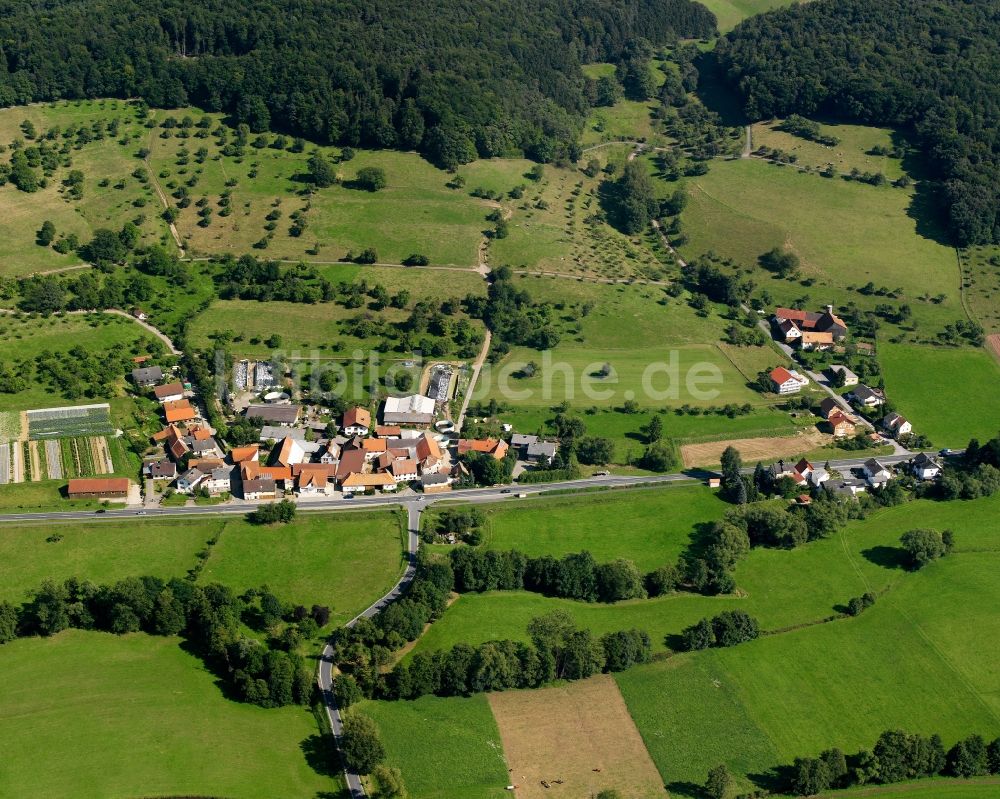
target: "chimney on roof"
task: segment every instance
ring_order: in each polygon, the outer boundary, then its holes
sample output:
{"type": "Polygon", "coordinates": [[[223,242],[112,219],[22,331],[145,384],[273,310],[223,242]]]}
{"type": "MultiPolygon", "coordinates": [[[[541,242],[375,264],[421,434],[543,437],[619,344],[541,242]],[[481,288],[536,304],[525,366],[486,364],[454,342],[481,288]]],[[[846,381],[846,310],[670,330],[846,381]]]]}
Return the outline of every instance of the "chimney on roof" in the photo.
{"type": "Polygon", "coordinates": [[[827,312],[831,314],[832,316],[834,308],[832,304],[827,304],[826,307],[827,312]]]}

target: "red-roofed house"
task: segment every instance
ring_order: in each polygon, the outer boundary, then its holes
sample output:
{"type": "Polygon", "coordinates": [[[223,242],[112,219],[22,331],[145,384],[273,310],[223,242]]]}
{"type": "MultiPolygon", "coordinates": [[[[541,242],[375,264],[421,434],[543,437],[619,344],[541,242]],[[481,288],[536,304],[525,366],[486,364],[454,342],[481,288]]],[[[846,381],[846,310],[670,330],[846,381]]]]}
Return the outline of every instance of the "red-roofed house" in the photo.
{"type": "Polygon", "coordinates": [[[781,395],[789,394],[798,392],[804,386],[808,384],[808,379],[793,370],[789,370],[784,367],[779,366],[770,372],[769,376],[774,387],[775,392],[781,395]]]}
{"type": "Polygon", "coordinates": [[[348,436],[367,436],[371,428],[371,413],[367,409],[356,406],[346,410],[343,416],[341,434],[348,436]]]}

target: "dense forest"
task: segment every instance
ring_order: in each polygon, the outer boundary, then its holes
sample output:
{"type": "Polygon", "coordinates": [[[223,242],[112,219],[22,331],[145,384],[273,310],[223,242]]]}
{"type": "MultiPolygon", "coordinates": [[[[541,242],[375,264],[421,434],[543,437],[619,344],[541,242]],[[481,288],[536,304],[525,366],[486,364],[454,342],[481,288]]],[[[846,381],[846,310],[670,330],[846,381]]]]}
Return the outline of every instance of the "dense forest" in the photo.
{"type": "Polygon", "coordinates": [[[585,80],[579,64],[596,60],[627,64],[631,49],[644,40],[658,46],[679,37],[707,37],[715,32],[715,17],[702,5],[688,0],[507,0],[496,3],[441,0],[418,4],[397,0],[248,0],[239,4],[217,0],[125,0],[111,4],[97,0],[55,0],[42,4],[21,0],[0,0],[0,106],[67,98],[141,97],[153,106],[170,108],[190,103],[212,111],[225,111],[254,130],[280,129],[328,144],[420,150],[441,164],[463,163],[475,157],[525,153],[544,162],[560,156],[575,142],[585,109],[596,100],[596,82],[585,80]]]}
{"type": "Polygon", "coordinates": [[[733,86],[742,94],[747,114],[754,120],[793,114],[830,116],[847,120],[912,128],[923,151],[946,211],[949,227],[958,244],[1000,242],[1000,86],[995,79],[1000,70],[1000,3],[996,0],[821,0],[748,19],[717,45],[719,60],[733,86]]]}

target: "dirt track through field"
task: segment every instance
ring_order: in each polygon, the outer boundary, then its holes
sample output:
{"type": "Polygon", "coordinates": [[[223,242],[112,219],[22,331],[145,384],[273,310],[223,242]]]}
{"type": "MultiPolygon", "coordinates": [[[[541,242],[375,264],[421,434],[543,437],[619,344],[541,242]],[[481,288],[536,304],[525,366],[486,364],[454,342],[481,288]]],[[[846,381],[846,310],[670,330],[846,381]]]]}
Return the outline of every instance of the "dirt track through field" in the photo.
{"type": "Polygon", "coordinates": [[[803,453],[823,446],[833,440],[833,436],[814,431],[794,436],[752,438],[683,445],[680,449],[684,467],[703,466],[713,466],[720,463],[723,451],[729,446],[735,447],[740,453],[744,461],[751,462],[759,460],[764,461],[803,453]]]}
{"type": "Polygon", "coordinates": [[[516,798],[524,799],[586,799],[607,788],[615,788],[631,799],[665,799],[667,793],[614,680],[608,674],[558,687],[490,694],[489,699],[500,733],[516,798]]]}

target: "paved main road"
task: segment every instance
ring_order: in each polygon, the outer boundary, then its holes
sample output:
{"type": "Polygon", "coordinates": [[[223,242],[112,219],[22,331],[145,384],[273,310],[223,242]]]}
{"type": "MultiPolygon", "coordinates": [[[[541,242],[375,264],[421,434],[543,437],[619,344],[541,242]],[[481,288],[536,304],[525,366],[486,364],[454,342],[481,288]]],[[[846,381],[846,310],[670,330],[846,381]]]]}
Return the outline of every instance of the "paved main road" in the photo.
{"type": "MultiPolygon", "coordinates": [[[[620,488],[632,486],[702,482],[713,471],[705,469],[665,475],[635,476],[598,476],[559,482],[471,489],[432,495],[358,497],[350,500],[336,498],[302,501],[298,503],[298,510],[302,512],[319,511],[326,512],[398,506],[425,506],[442,501],[489,502],[515,500],[521,495],[535,495],[556,490],[568,490],[592,488],[620,488]]],[[[155,518],[175,516],[218,515],[242,515],[270,502],[235,502],[231,504],[210,506],[151,508],[140,510],[129,508],[116,509],[108,508],[105,512],[83,511],[26,512],[0,515],[0,522],[37,521],[72,523],[79,520],[102,521],[119,521],[139,517],[155,518]]],[[[839,471],[860,467],[867,457],[829,461],[832,468],[839,471]]],[[[916,452],[904,451],[878,458],[884,464],[893,464],[909,460],[916,452]]],[[[749,474],[753,469],[749,466],[744,471],[749,474]]]]}

